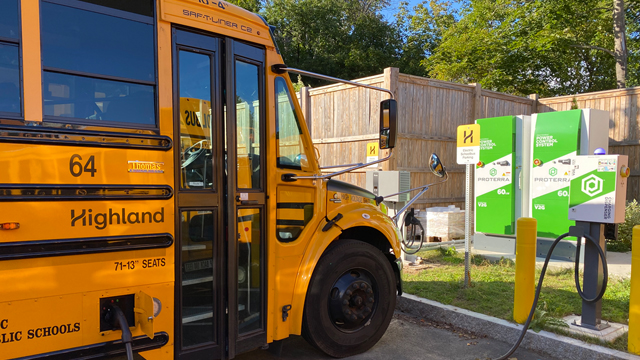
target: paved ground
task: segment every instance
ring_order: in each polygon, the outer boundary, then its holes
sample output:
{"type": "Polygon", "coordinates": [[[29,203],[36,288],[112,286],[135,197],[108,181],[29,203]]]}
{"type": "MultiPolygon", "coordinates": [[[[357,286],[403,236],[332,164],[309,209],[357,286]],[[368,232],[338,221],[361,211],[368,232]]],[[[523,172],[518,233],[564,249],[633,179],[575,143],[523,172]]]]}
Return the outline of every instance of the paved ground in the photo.
{"type": "MultiPolygon", "coordinates": [[[[509,350],[512,344],[507,344],[490,338],[478,338],[472,334],[435,323],[428,323],[416,318],[396,313],[385,335],[374,347],[365,353],[348,358],[354,360],[443,360],[447,359],[464,360],[479,360],[494,359],[502,355],[509,350]]],[[[332,359],[306,343],[302,337],[292,337],[285,340],[281,357],[277,357],[268,351],[258,350],[238,356],[236,360],[265,360],[332,359]]],[[[516,360],[556,360],[530,351],[518,350],[510,358],[516,360]]]]}

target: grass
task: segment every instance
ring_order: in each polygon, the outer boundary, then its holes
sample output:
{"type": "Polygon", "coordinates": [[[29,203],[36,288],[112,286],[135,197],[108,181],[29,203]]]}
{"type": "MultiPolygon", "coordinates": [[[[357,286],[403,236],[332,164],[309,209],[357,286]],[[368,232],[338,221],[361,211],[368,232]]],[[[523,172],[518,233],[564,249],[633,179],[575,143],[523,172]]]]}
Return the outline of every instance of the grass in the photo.
{"type": "MultiPolygon", "coordinates": [[[[403,288],[405,292],[425,298],[503,319],[513,321],[514,282],[515,276],[515,263],[507,258],[492,262],[472,255],[470,261],[470,271],[471,287],[464,289],[464,254],[444,249],[424,251],[418,254],[423,260],[423,264],[415,269],[406,266],[403,276],[403,288]]],[[[559,318],[574,314],[581,314],[582,301],[575,288],[573,269],[547,269],[538,305],[544,306],[545,316],[559,318]]],[[[630,281],[626,279],[610,278],[602,303],[602,319],[612,322],[628,324],[630,281]]],[[[571,335],[564,330],[548,326],[543,321],[538,327],[585,341],[600,344],[598,340],[571,335]]],[[[618,350],[626,351],[627,337],[623,336],[613,343],[601,344],[618,350]]],[[[536,285],[542,269],[536,269],[536,285]]],[[[553,320],[547,323],[553,324],[553,320]]]]}

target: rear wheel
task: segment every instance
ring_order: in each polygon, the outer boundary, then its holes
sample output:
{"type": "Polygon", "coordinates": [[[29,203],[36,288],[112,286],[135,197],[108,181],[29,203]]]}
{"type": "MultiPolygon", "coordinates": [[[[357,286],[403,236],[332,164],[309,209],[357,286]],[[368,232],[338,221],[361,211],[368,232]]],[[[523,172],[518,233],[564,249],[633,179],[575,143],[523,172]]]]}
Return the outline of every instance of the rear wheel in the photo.
{"type": "Polygon", "coordinates": [[[305,303],[303,326],[303,336],[311,344],[328,355],[335,357],[345,357],[364,352],[376,344],[388,327],[395,308],[396,300],[395,279],[391,265],[379,249],[369,244],[354,240],[341,240],[338,244],[328,250],[319,260],[311,280],[305,303]]]}

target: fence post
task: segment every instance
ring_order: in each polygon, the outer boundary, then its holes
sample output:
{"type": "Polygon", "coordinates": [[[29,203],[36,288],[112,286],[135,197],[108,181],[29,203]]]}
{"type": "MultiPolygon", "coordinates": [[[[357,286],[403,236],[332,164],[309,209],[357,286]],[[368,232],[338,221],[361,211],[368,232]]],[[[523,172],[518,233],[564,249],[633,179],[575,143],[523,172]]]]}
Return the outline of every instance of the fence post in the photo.
{"type": "Polygon", "coordinates": [[[516,264],[513,319],[518,323],[523,324],[528,317],[532,306],[535,294],[535,268],[536,252],[537,230],[537,220],[533,218],[520,218],[517,220],[516,233],[516,264]]]}
{"type": "Polygon", "coordinates": [[[633,226],[632,239],[632,252],[631,271],[630,290],[629,313],[628,349],[629,352],[635,354],[640,355],[640,225],[633,226]]]}
{"type": "Polygon", "coordinates": [[[474,92],[473,109],[472,117],[473,117],[470,122],[474,124],[475,120],[482,118],[482,88],[480,83],[472,83],[469,85],[475,86],[474,92]]]}
{"type": "Polygon", "coordinates": [[[537,113],[538,112],[539,96],[538,94],[531,94],[527,97],[532,100],[531,110],[531,114],[537,113]]]}
{"type": "Polygon", "coordinates": [[[311,101],[309,91],[309,87],[302,87],[300,91],[301,102],[300,103],[301,108],[311,139],[313,139],[313,129],[311,115],[311,101]]]}

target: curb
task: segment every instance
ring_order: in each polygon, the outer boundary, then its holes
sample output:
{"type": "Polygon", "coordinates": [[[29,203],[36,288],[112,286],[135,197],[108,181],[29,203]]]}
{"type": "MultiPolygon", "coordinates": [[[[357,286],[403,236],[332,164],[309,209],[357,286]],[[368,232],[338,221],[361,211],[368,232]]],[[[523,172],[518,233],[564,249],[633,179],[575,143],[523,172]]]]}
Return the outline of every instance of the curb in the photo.
{"type": "MultiPolygon", "coordinates": [[[[505,342],[511,345],[516,342],[524,326],[493,317],[473,312],[453,306],[443,304],[408,294],[397,297],[397,310],[432,321],[447,323],[459,328],[505,342]]],[[[579,340],[544,331],[536,332],[528,330],[520,346],[526,349],[550,356],[567,360],[581,360],[585,359],[604,360],[614,359],[619,360],[640,360],[640,356],[633,355],[628,353],[599,346],[585,343],[579,340]]],[[[496,354],[497,357],[504,354],[496,354]]]]}

